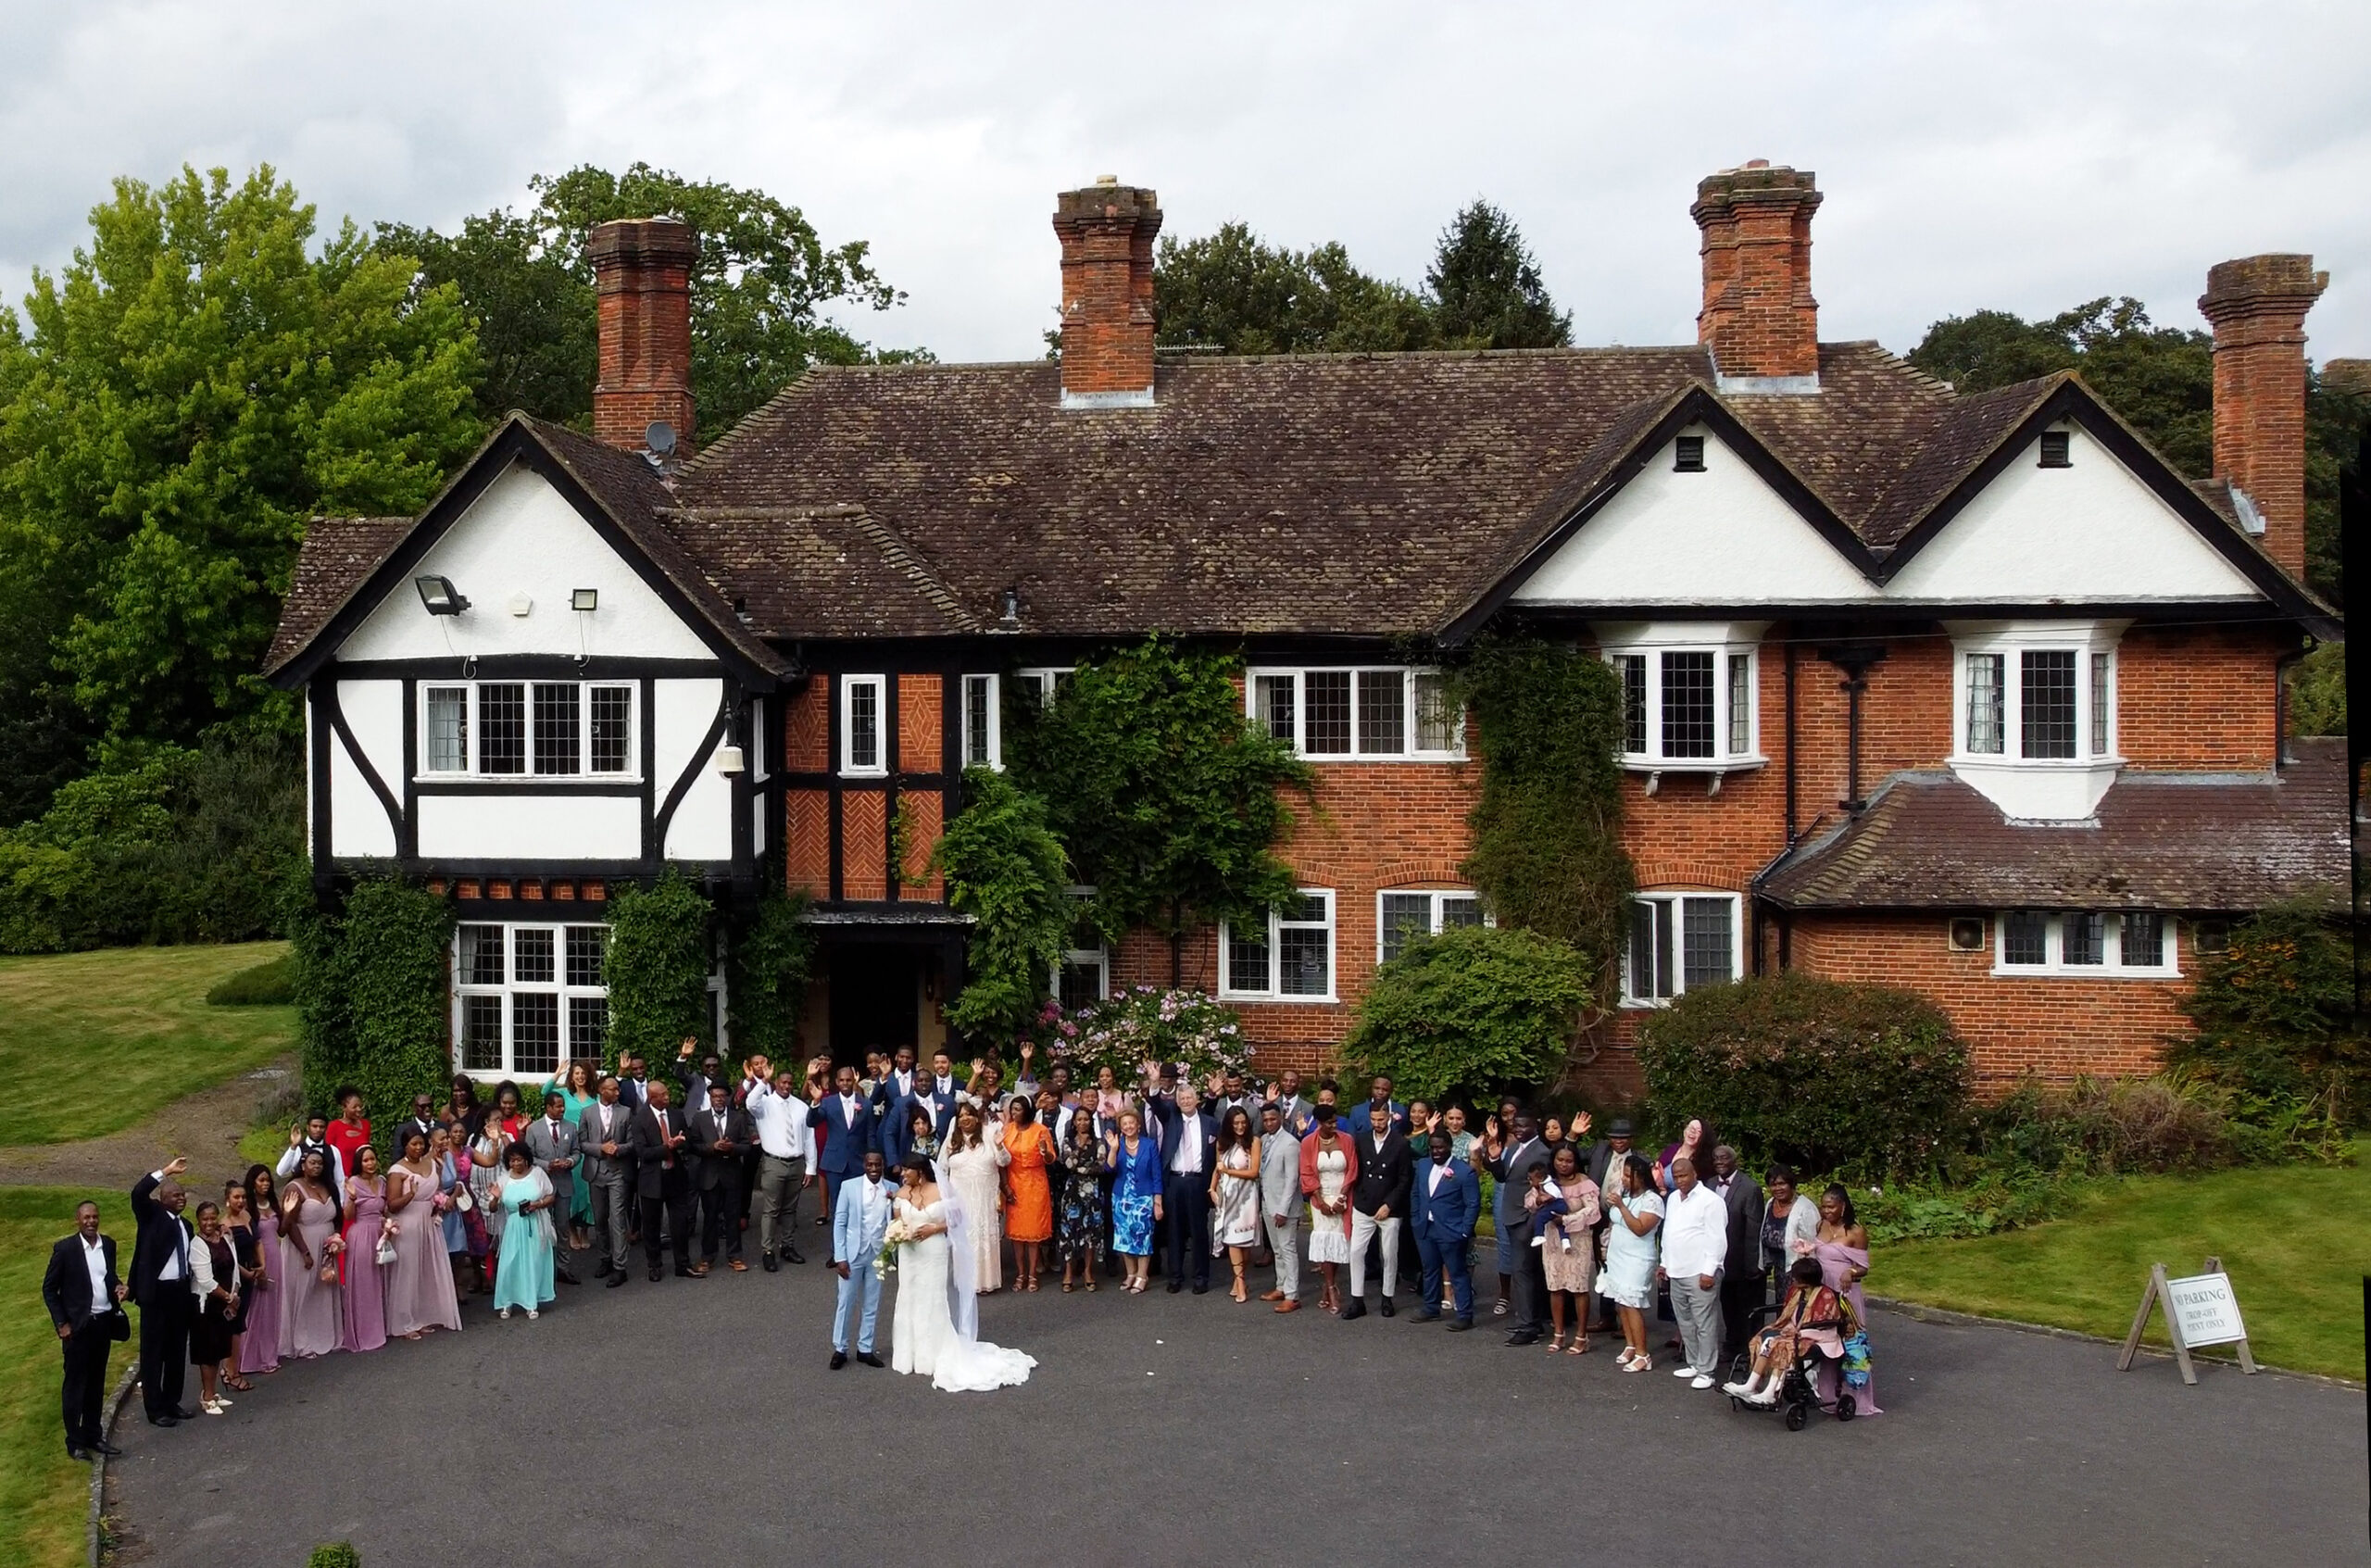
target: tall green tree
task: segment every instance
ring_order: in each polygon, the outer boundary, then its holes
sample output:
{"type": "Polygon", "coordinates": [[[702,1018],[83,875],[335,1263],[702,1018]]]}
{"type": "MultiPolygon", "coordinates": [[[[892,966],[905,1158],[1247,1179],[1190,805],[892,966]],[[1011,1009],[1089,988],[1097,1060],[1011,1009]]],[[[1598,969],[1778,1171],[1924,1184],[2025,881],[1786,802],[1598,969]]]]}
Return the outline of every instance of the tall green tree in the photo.
{"type": "Polygon", "coordinates": [[[874,272],[864,240],[827,245],[800,210],[761,192],[710,181],[695,181],[637,162],[620,174],[588,165],[529,182],[534,203],[523,215],[503,209],[466,219],[452,236],[393,222],[379,227],[381,245],[420,258],[427,279],[457,288],[483,342],[488,372],[477,391],[480,414],[491,419],[513,408],[580,426],[589,420],[596,352],[592,270],[583,255],[584,237],[596,223],[629,217],[673,217],[690,222],[701,235],[701,253],[692,279],[693,383],[700,431],[712,439],[765,402],[814,362],[843,364],[926,357],[870,348],[823,313],[835,303],[884,311],[904,297],[874,272]]]}
{"type": "Polygon", "coordinates": [[[10,314],[0,332],[0,559],[12,583],[0,607],[24,642],[0,652],[9,670],[0,688],[64,690],[93,733],[115,743],[189,743],[213,725],[285,727],[295,710],[258,676],[307,518],[323,513],[402,513],[420,508],[481,433],[470,402],[478,353],[454,290],[421,286],[410,257],[372,248],[350,222],[317,243],[315,211],[267,166],[234,183],[226,170],[183,171],[159,187],[125,178],[91,215],[91,239],[57,274],[36,270],[22,325],[10,314]]]}
{"type": "Polygon", "coordinates": [[[1181,984],[1185,934],[1216,920],[1264,920],[1267,909],[1294,896],[1297,879],[1272,848],[1291,826],[1286,791],[1309,794],[1315,775],[1286,746],[1246,720],[1235,659],[1154,640],[1079,668],[1048,709],[1020,698],[1007,708],[1007,751],[1016,783],[1046,802],[1046,817],[1081,882],[1094,888],[1086,918],[1110,940],[1139,927],[1160,932],[1171,940],[1173,984],[1181,984]]]}
{"type": "Polygon", "coordinates": [[[1160,344],[1169,347],[1200,347],[1231,354],[1262,355],[1419,349],[1435,346],[1436,332],[1424,301],[1402,285],[1369,276],[1353,266],[1344,246],[1332,242],[1301,253],[1267,244],[1240,222],[1227,222],[1212,234],[1187,241],[1165,239],[1156,258],[1155,289],[1160,344]]]}
{"type": "Polygon", "coordinates": [[[1463,346],[1501,349],[1569,346],[1571,340],[1569,313],[1558,311],[1546,288],[1536,261],[1511,218],[1487,201],[1478,198],[1458,214],[1442,232],[1425,286],[1436,332],[1446,343],[1463,346]]]}

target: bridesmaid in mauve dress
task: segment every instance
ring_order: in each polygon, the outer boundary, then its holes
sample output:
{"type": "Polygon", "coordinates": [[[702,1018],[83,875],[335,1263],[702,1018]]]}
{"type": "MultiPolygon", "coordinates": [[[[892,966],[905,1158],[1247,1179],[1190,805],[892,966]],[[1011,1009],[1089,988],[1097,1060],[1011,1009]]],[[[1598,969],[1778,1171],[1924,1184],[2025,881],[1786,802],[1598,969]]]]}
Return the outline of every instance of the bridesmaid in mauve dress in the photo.
{"type": "Polygon", "coordinates": [[[340,1313],[332,1243],[335,1238],[339,1210],[328,1185],[326,1155],[317,1148],[307,1153],[281,1202],[282,1359],[317,1357],[340,1348],[340,1313]],[[321,1278],[326,1263],[331,1278],[321,1278]]]}
{"type": "Polygon", "coordinates": [[[282,1251],[279,1243],[278,1193],[269,1166],[255,1163],[247,1170],[245,1184],[256,1229],[256,1255],[262,1270],[252,1284],[247,1313],[247,1331],[242,1338],[237,1368],[241,1374],[269,1374],[278,1370],[282,1323],[282,1251]]]}
{"type": "Polygon", "coordinates": [[[366,1144],[354,1154],[356,1171],[346,1181],[347,1211],[344,1233],[342,1307],[342,1347],[351,1352],[381,1348],[386,1341],[384,1276],[376,1255],[386,1216],[386,1183],[381,1176],[377,1151],[366,1144]]]}
{"type": "Polygon", "coordinates": [[[458,1305],[441,1218],[437,1210],[441,1171],[428,1154],[429,1136],[415,1129],[405,1136],[406,1156],[389,1175],[388,1200],[396,1259],[385,1273],[385,1329],[388,1336],[417,1339],[428,1328],[460,1328],[458,1305]]]}

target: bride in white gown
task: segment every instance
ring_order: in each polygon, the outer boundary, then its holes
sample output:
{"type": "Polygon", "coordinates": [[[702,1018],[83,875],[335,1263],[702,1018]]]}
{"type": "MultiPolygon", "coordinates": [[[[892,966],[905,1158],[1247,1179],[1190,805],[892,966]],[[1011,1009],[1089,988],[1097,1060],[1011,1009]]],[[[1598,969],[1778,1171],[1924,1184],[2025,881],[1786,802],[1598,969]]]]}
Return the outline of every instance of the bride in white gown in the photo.
{"type": "Polygon", "coordinates": [[[895,1216],[919,1235],[900,1246],[892,1327],[892,1364],[897,1373],[930,1375],[934,1387],[946,1391],[985,1391],[1026,1381],[1035,1358],[977,1339],[973,1268],[963,1207],[918,1159],[905,1166],[895,1216]]]}

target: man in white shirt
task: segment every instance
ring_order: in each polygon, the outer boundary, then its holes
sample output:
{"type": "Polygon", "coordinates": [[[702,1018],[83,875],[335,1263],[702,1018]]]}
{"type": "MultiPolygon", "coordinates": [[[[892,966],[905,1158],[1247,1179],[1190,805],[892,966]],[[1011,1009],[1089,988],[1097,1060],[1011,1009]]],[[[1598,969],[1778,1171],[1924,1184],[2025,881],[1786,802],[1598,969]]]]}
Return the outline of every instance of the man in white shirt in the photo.
{"type": "Polygon", "coordinates": [[[129,1282],[130,1294],[141,1307],[139,1363],[145,1414],[152,1424],[170,1427],[182,1418],[182,1398],[189,1359],[189,1331],[196,1302],[190,1282],[191,1230],[182,1214],[187,1194],[178,1180],[188,1162],[178,1156],[160,1170],[143,1178],[132,1188],[131,1202],[137,1228],[129,1282]]]}
{"type": "Polygon", "coordinates": [[[786,1067],[774,1073],[771,1084],[755,1084],[749,1089],[744,1105],[756,1123],[762,1153],[756,1207],[763,1267],[766,1272],[779,1272],[779,1257],[799,1265],[807,1261],[794,1244],[799,1195],[817,1179],[812,1173],[813,1136],[808,1102],[796,1093],[796,1074],[786,1067]]]}
{"type": "Polygon", "coordinates": [[[1691,1160],[1682,1156],[1672,1162],[1674,1191],[1668,1196],[1662,1236],[1662,1273],[1666,1277],[1684,1347],[1684,1363],[1674,1375],[1691,1378],[1691,1388],[1713,1388],[1720,1344],[1720,1282],[1727,1250],[1728,1208],[1716,1190],[1699,1181],[1691,1160]]]}
{"type": "Polygon", "coordinates": [[[1217,1132],[1214,1118],[1200,1107],[1198,1093],[1190,1083],[1181,1084],[1173,1100],[1154,1099],[1152,1109],[1160,1123],[1160,1145],[1166,1175],[1162,1196],[1164,1246],[1168,1255],[1169,1293],[1184,1290],[1189,1271],[1196,1295],[1208,1291],[1211,1261],[1211,1162],[1217,1132]]]}
{"type": "Polygon", "coordinates": [[[292,1178],[298,1171],[306,1155],[315,1150],[322,1152],[325,1158],[327,1178],[336,1191],[343,1192],[345,1176],[343,1157],[338,1149],[325,1140],[327,1118],[317,1111],[299,1126],[292,1126],[289,1144],[275,1164],[275,1175],[282,1181],[292,1178]]]}

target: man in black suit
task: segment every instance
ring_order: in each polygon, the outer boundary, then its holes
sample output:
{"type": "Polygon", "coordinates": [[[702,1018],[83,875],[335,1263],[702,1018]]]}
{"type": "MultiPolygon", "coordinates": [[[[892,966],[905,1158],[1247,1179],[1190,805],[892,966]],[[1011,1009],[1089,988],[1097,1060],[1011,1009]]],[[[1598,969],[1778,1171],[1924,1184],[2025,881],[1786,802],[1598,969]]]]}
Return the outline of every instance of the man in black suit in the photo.
{"type": "Polygon", "coordinates": [[[190,1275],[191,1230],[182,1216],[187,1194],[177,1179],[186,1168],[186,1160],[178,1156],[160,1170],[142,1178],[130,1192],[137,1230],[128,1293],[141,1307],[139,1373],[145,1413],[152,1424],[173,1427],[183,1415],[182,1399],[189,1360],[189,1333],[195,1308],[190,1275]]]}
{"type": "Polygon", "coordinates": [[[1399,1234],[1412,1183],[1413,1164],[1406,1136],[1395,1121],[1387,1100],[1370,1105],[1367,1124],[1352,1136],[1359,1167],[1352,1195],[1349,1296],[1339,1315],[1343,1322],[1363,1317],[1368,1244],[1379,1241],[1381,1254],[1379,1311],[1386,1319],[1396,1315],[1392,1298],[1397,1273],[1399,1234]]]}
{"type": "Polygon", "coordinates": [[[1189,1082],[1179,1085],[1173,1098],[1152,1098],[1149,1105],[1161,1123],[1160,1150],[1164,1173],[1162,1205],[1164,1244],[1168,1254],[1169,1293],[1182,1291],[1190,1263],[1195,1295],[1208,1292],[1211,1262],[1211,1174],[1217,1133],[1215,1118],[1200,1108],[1198,1092],[1189,1082]]]}
{"type": "Polygon", "coordinates": [[[733,1104],[727,1084],[711,1081],[708,1089],[708,1105],[691,1117],[691,1148],[697,1156],[696,1186],[702,1215],[702,1260],[696,1272],[704,1274],[713,1268],[721,1237],[730,1269],[746,1273],[739,1218],[746,1167],[744,1156],[756,1140],[756,1130],[747,1110],[733,1104]]]}
{"type": "Polygon", "coordinates": [[[1497,1186],[1494,1201],[1500,1273],[1512,1278],[1514,1324],[1506,1343],[1513,1347],[1536,1344],[1545,1331],[1546,1289],[1541,1250],[1530,1247],[1533,1227],[1530,1213],[1524,1203],[1529,1168],[1548,1163],[1550,1155],[1539,1135],[1537,1121],[1529,1111],[1518,1109],[1512,1114],[1512,1129],[1501,1141],[1500,1131],[1509,1121],[1495,1118],[1482,1146],[1497,1186]]]}
{"type": "Polygon", "coordinates": [[[1717,1145],[1713,1153],[1714,1186],[1725,1204],[1727,1248],[1720,1297],[1725,1343],[1732,1351],[1747,1344],[1749,1314],[1764,1304],[1768,1275],[1761,1255],[1761,1227],[1765,1198],[1758,1183],[1741,1169],[1734,1148],[1717,1145]]]}
{"type": "Polygon", "coordinates": [[[408,1135],[416,1131],[425,1139],[432,1139],[434,1129],[440,1124],[435,1115],[433,1098],[427,1094],[419,1094],[413,1099],[410,1115],[397,1124],[389,1146],[399,1158],[408,1135]]]}
{"type": "Polygon", "coordinates": [[[697,1279],[690,1261],[692,1223],[688,1132],[683,1115],[671,1105],[671,1095],[664,1079],[651,1079],[646,1084],[647,1104],[634,1113],[631,1121],[641,1235],[650,1280],[661,1279],[661,1231],[671,1239],[675,1276],[697,1279]]]}
{"type": "Polygon", "coordinates": [[[101,1235],[97,1203],[86,1199],[75,1209],[76,1234],[56,1243],[43,1281],[43,1297],[61,1342],[64,1362],[62,1406],[65,1438],[69,1457],[87,1460],[94,1453],[115,1456],[119,1450],[103,1439],[102,1405],[114,1318],[128,1290],[117,1276],[115,1241],[101,1235]]]}

